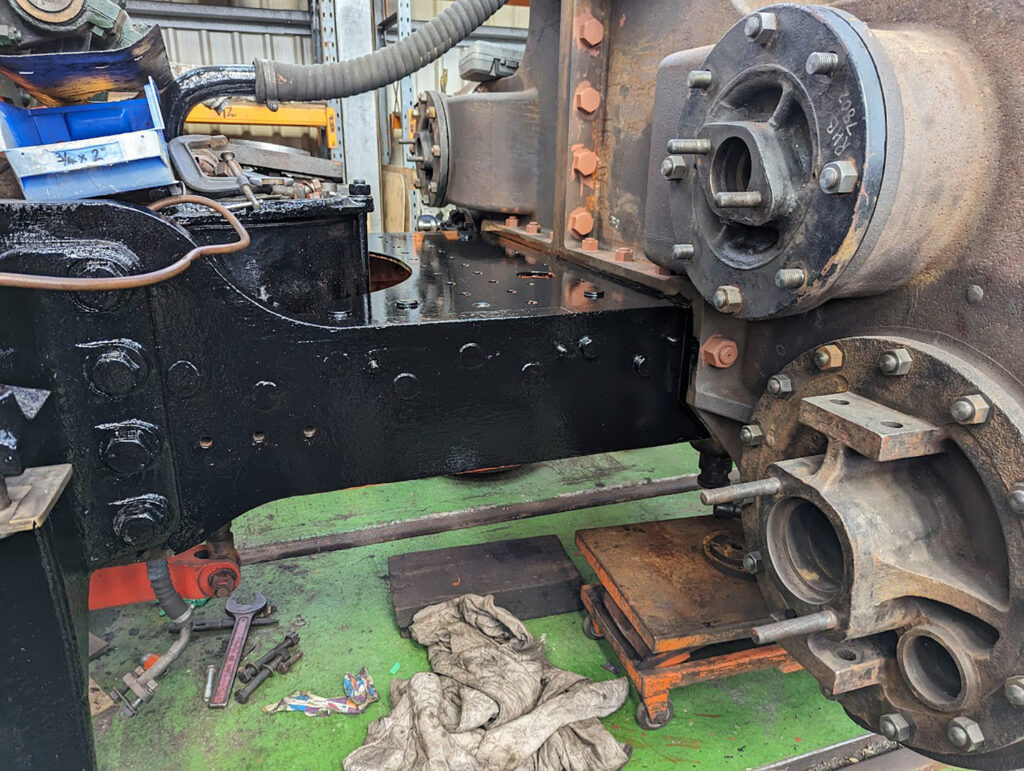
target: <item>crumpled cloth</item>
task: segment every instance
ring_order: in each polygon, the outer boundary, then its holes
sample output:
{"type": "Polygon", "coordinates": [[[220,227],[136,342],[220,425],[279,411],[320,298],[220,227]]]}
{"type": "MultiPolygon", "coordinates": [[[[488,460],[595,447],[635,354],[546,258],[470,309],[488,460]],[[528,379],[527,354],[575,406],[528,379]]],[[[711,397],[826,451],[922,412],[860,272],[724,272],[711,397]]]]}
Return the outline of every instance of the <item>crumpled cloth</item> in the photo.
{"type": "Polygon", "coordinates": [[[310,717],[321,717],[336,713],[352,715],[363,714],[379,697],[372,679],[363,667],[357,675],[348,672],[343,680],[345,696],[330,698],[318,696],[309,692],[295,691],[279,701],[263,707],[263,712],[269,714],[285,711],[301,712],[310,717]]]}
{"type": "Polygon", "coordinates": [[[542,644],[507,610],[496,607],[492,596],[467,595],[425,608],[414,615],[411,636],[427,648],[433,672],[418,673],[408,680],[393,679],[389,688],[393,711],[369,724],[365,744],[344,758],[344,771],[455,771],[487,769],[502,771],[597,771],[620,769],[629,760],[629,749],[606,731],[597,718],[609,715],[623,705],[629,690],[626,678],[597,682],[553,666],[545,658],[542,644]]]}

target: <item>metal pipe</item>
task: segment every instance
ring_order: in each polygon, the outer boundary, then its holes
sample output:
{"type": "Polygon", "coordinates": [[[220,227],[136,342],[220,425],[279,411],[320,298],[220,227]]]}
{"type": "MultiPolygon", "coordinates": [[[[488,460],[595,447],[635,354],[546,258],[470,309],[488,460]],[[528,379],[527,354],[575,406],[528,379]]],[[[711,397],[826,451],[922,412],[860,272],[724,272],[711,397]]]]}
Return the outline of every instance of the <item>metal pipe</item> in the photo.
{"type": "Polygon", "coordinates": [[[347,549],[449,531],[583,509],[698,491],[697,475],[684,475],[641,482],[633,482],[568,493],[544,500],[507,504],[483,505],[460,510],[432,514],[410,521],[384,524],[360,530],[301,539],[240,550],[239,557],[243,565],[263,563],[282,559],[347,549]]]}
{"type": "Polygon", "coordinates": [[[780,640],[830,630],[838,627],[838,618],[833,610],[826,609],[815,613],[762,625],[755,627],[751,630],[751,638],[755,644],[760,645],[776,642],[780,640]]]}
{"type": "Polygon", "coordinates": [[[741,483],[721,488],[706,490],[701,493],[701,502],[705,505],[717,505],[763,495],[772,495],[781,491],[782,485],[779,479],[772,476],[764,479],[741,483]]]}

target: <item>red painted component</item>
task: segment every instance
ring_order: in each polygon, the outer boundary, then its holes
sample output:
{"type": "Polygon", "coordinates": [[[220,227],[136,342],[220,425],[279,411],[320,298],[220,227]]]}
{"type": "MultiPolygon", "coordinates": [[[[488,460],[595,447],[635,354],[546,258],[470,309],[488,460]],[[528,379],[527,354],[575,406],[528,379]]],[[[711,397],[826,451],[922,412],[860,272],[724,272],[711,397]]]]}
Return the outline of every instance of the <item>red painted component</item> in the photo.
{"type": "MultiPolygon", "coordinates": [[[[224,597],[231,593],[241,580],[237,556],[232,548],[230,554],[213,555],[208,544],[202,544],[185,552],[168,558],[170,573],[173,585],[184,599],[198,599],[217,596],[224,597]]],[[[90,610],[156,600],[148,579],[145,562],[99,569],[93,572],[90,579],[89,606],[90,610]]]]}

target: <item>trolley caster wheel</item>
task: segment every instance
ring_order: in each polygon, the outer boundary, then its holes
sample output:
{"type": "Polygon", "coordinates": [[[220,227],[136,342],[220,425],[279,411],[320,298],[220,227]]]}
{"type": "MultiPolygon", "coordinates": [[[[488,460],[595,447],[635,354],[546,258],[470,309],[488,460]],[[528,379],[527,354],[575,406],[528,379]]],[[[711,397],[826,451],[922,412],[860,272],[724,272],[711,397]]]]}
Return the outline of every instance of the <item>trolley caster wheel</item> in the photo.
{"type": "Polygon", "coordinates": [[[657,722],[652,719],[649,714],[645,703],[641,701],[638,705],[635,714],[635,719],[639,726],[645,730],[657,730],[665,727],[672,718],[674,710],[671,702],[668,702],[666,711],[663,718],[657,722]]]}
{"type": "Polygon", "coordinates": [[[591,640],[598,640],[604,637],[604,635],[598,632],[591,617],[588,615],[584,617],[582,624],[582,629],[584,636],[591,640]]]}

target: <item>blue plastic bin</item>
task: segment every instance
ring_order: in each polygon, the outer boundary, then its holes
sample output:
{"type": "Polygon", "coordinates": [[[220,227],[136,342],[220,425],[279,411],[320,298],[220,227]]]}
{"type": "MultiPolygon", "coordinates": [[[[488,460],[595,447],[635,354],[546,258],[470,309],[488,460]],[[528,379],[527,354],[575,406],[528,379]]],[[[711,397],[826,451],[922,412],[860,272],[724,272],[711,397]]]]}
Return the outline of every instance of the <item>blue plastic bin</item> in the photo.
{"type": "Polygon", "coordinates": [[[163,132],[164,127],[155,84],[151,78],[145,89],[145,98],[49,108],[24,109],[0,102],[0,145],[18,179],[25,198],[36,201],[58,201],[100,196],[170,184],[174,181],[163,132]]]}

